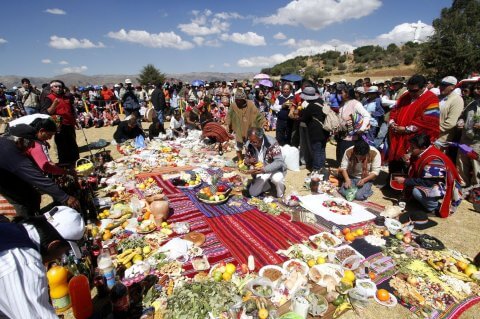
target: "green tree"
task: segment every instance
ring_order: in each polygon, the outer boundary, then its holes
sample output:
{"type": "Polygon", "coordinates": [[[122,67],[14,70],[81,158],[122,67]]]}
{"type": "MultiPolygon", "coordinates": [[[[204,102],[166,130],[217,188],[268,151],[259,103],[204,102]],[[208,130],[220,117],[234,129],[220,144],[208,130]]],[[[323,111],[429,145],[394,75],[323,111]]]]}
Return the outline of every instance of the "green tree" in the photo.
{"type": "Polygon", "coordinates": [[[161,73],[153,64],[147,64],[141,71],[137,80],[141,85],[154,84],[156,85],[165,81],[165,74],[161,73]]]}
{"type": "Polygon", "coordinates": [[[404,55],[404,64],[407,65],[411,65],[414,61],[415,57],[412,53],[408,53],[404,55]]]}
{"type": "Polygon", "coordinates": [[[386,50],[388,54],[396,53],[400,51],[399,47],[394,43],[392,43],[388,45],[386,50]]]}
{"type": "Polygon", "coordinates": [[[478,71],[480,68],[480,0],[454,0],[451,7],[442,9],[440,18],[434,20],[433,25],[435,32],[422,46],[420,54],[420,71],[430,76],[437,78],[441,78],[445,76],[452,75],[460,79],[465,77],[473,71],[478,71]]]}

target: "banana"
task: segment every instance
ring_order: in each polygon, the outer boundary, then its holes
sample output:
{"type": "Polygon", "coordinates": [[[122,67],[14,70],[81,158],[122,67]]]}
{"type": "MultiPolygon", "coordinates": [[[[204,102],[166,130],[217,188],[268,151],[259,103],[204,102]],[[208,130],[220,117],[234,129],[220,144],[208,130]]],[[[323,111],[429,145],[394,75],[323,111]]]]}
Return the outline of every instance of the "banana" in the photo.
{"type": "Polygon", "coordinates": [[[118,255],[117,256],[117,260],[120,259],[124,258],[125,257],[133,252],[133,249],[126,249],[125,251],[118,255]]]}
{"type": "Polygon", "coordinates": [[[459,272],[454,273],[449,270],[445,269],[442,271],[447,275],[457,279],[461,280],[465,282],[472,282],[473,280],[469,277],[463,273],[459,272]]]}
{"type": "Polygon", "coordinates": [[[442,270],[441,269],[434,261],[433,259],[428,259],[427,262],[431,267],[438,271],[442,270]]]}
{"type": "Polygon", "coordinates": [[[138,254],[134,251],[122,258],[117,260],[118,263],[121,263],[125,265],[131,261],[135,255],[137,255],[138,254]]]}

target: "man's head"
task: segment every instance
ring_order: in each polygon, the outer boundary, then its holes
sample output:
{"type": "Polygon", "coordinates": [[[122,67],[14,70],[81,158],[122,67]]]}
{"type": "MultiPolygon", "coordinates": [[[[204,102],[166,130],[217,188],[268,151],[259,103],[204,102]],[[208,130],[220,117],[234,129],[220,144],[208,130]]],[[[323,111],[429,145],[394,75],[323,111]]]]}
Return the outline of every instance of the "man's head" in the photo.
{"type": "Polygon", "coordinates": [[[369,153],[370,149],[370,147],[368,143],[364,140],[360,139],[355,142],[353,149],[353,156],[360,162],[364,161],[367,157],[369,153]]]}
{"type": "Polygon", "coordinates": [[[235,101],[236,105],[240,108],[243,108],[247,106],[247,97],[244,91],[238,88],[234,96],[235,101]]]}
{"type": "Polygon", "coordinates": [[[263,129],[262,128],[258,128],[252,127],[248,129],[247,133],[247,137],[251,145],[258,149],[262,146],[265,133],[263,129]]]}
{"type": "Polygon", "coordinates": [[[431,145],[430,137],[426,134],[425,133],[421,133],[416,135],[409,140],[410,144],[410,146],[409,150],[411,154],[413,157],[417,157],[426,149],[431,145]]]}
{"type": "Polygon", "coordinates": [[[138,125],[137,121],[137,117],[133,114],[132,113],[128,119],[128,126],[129,128],[133,128],[137,126],[138,125]]]}
{"type": "Polygon", "coordinates": [[[57,126],[55,122],[50,118],[37,118],[29,125],[32,126],[36,131],[36,138],[41,141],[46,141],[52,138],[57,132],[57,126]]]}
{"type": "Polygon", "coordinates": [[[132,87],[132,83],[131,79],[127,78],[125,81],[125,84],[127,88],[128,88],[132,87]]]}
{"type": "Polygon", "coordinates": [[[284,97],[288,97],[291,93],[293,89],[293,87],[291,83],[284,83],[282,86],[282,94],[284,97]]]}
{"type": "Polygon", "coordinates": [[[59,80],[54,80],[50,82],[50,90],[55,94],[60,95],[64,93],[64,91],[65,85],[63,81],[59,80]]]}
{"type": "Polygon", "coordinates": [[[36,134],[37,132],[32,126],[24,124],[19,124],[10,128],[9,131],[10,138],[14,141],[16,145],[21,152],[24,152],[33,146],[34,141],[36,138],[36,134]]]}
{"type": "Polygon", "coordinates": [[[28,89],[29,88],[31,84],[29,79],[25,78],[24,77],[21,81],[22,87],[26,89],[28,89]]]}
{"type": "Polygon", "coordinates": [[[33,225],[39,234],[40,240],[40,252],[45,263],[59,258],[70,249],[71,249],[77,258],[81,258],[82,254],[76,242],[83,237],[85,229],[85,224],[81,215],[75,210],[66,206],[58,206],[43,215],[27,218],[22,223],[33,225]]]}
{"type": "Polygon", "coordinates": [[[451,93],[452,93],[456,86],[458,82],[456,78],[452,76],[447,76],[442,79],[440,84],[439,87],[441,95],[446,96],[447,96],[451,93]]]}
{"type": "Polygon", "coordinates": [[[416,99],[424,92],[427,81],[425,77],[422,75],[416,74],[411,77],[407,82],[407,89],[412,99],[416,99]]]}
{"type": "Polygon", "coordinates": [[[393,77],[391,81],[391,83],[395,91],[396,91],[400,90],[403,86],[404,85],[404,81],[402,77],[393,77]]]}
{"type": "Polygon", "coordinates": [[[181,118],[181,113],[177,110],[175,111],[174,112],[174,117],[178,122],[181,118]]]}

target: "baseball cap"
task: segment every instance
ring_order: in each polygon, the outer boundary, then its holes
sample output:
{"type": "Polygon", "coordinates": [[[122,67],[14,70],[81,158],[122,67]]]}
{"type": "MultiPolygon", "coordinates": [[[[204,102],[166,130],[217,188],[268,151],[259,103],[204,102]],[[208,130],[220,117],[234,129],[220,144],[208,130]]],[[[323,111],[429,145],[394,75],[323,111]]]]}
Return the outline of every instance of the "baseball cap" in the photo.
{"type": "Polygon", "coordinates": [[[127,78],[125,81],[125,84],[132,84],[132,83],[131,79],[127,78]]]}
{"type": "Polygon", "coordinates": [[[76,210],[66,206],[56,206],[51,210],[43,215],[47,220],[57,231],[62,237],[65,240],[69,243],[74,254],[76,258],[81,258],[82,254],[76,241],[80,240],[83,237],[85,229],[85,225],[84,221],[82,217],[76,210]]]}
{"type": "Polygon", "coordinates": [[[448,77],[444,77],[441,81],[442,84],[452,85],[456,85],[458,81],[457,80],[454,76],[446,76],[448,77]]]}

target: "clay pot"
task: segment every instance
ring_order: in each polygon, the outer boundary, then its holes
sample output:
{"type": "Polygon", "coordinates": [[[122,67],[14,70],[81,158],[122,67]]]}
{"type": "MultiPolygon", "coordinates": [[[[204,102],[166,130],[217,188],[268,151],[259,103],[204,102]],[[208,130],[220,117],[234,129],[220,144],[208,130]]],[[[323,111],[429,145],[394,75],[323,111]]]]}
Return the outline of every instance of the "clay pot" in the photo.
{"type": "Polygon", "coordinates": [[[152,214],[157,225],[162,223],[163,221],[167,220],[169,213],[169,202],[166,200],[155,200],[150,203],[150,210],[152,214]]]}

